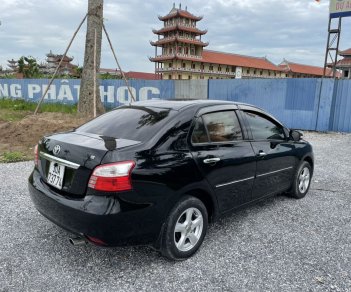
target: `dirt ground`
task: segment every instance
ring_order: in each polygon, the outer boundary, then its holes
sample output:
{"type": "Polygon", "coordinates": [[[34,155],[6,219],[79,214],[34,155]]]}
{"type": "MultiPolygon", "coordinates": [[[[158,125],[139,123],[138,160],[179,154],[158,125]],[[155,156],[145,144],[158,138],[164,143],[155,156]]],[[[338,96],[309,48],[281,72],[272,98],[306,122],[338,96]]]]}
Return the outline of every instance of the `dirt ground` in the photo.
{"type": "Polygon", "coordinates": [[[29,115],[20,120],[9,122],[0,120],[0,156],[7,152],[18,152],[22,153],[25,159],[32,159],[33,155],[33,148],[38,142],[41,137],[48,134],[72,129],[84,123],[86,120],[71,114],[59,113],[51,113],[47,112],[45,113],[41,113],[35,116],[33,115],[29,115]]]}

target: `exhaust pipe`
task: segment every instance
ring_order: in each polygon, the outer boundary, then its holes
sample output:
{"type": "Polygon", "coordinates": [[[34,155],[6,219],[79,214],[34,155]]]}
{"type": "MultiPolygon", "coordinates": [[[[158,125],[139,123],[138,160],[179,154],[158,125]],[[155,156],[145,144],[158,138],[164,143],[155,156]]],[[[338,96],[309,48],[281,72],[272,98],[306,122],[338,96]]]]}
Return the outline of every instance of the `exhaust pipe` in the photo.
{"type": "Polygon", "coordinates": [[[78,246],[87,244],[87,240],[81,237],[76,237],[78,238],[69,238],[69,242],[74,246],[78,246]]]}

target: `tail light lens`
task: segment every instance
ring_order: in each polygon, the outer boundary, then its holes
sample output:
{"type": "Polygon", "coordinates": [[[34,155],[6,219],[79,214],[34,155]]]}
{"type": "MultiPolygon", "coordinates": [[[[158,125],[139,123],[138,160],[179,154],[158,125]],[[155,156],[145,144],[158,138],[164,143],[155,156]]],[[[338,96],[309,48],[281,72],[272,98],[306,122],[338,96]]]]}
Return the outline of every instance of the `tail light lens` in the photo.
{"type": "Polygon", "coordinates": [[[39,161],[38,145],[35,145],[34,150],[34,163],[36,167],[38,167],[39,161]]]}
{"type": "Polygon", "coordinates": [[[109,164],[107,164],[96,167],[91,176],[87,187],[100,191],[113,192],[132,190],[131,177],[131,173],[135,165],[135,161],[125,161],[109,164]]]}

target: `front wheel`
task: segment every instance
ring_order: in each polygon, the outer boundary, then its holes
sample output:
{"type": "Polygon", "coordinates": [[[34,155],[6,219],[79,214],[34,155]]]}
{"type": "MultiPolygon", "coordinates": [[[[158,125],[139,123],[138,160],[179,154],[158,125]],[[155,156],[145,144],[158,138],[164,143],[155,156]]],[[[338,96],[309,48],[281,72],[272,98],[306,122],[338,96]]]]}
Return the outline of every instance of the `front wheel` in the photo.
{"type": "Polygon", "coordinates": [[[294,180],[290,194],[293,198],[299,199],[304,198],[307,193],[310,187],[312,176],[312,168],[310,164],[306,161],[305,161],[300,164],[300,165],[295,175],[294,180]]]}
{"type": "Polygon", "coordinates": [[[186,196],[177,203],[172,210],[166,222],[164,230],[163,230],[161,246],[161,253],[166,257],[172,260],[183,260],[192,256],[200,247],[204,239],[208,225],[208,217],[207,210],[203,203],[197,198],[190,196],[186,196]]]}

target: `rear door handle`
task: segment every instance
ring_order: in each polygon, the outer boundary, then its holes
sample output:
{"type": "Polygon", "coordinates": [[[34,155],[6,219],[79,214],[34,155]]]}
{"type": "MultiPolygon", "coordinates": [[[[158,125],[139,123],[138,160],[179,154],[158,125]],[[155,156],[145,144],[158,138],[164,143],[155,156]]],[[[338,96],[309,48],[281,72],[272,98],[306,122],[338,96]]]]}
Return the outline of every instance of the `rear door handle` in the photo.
{"type": "Polygon", "coordinates": [[[202,161],[206,164],[211,164],[219,162],[221,159],[219,158],[207,158],[209,159],[205,159],[202,161]]]}
{"type": "Polygon", "coordinates": [[[262,157],[266,156],[267,155],[264,151],[260,150],[258,154],[257,155],[257,156],[262,157]]]}

